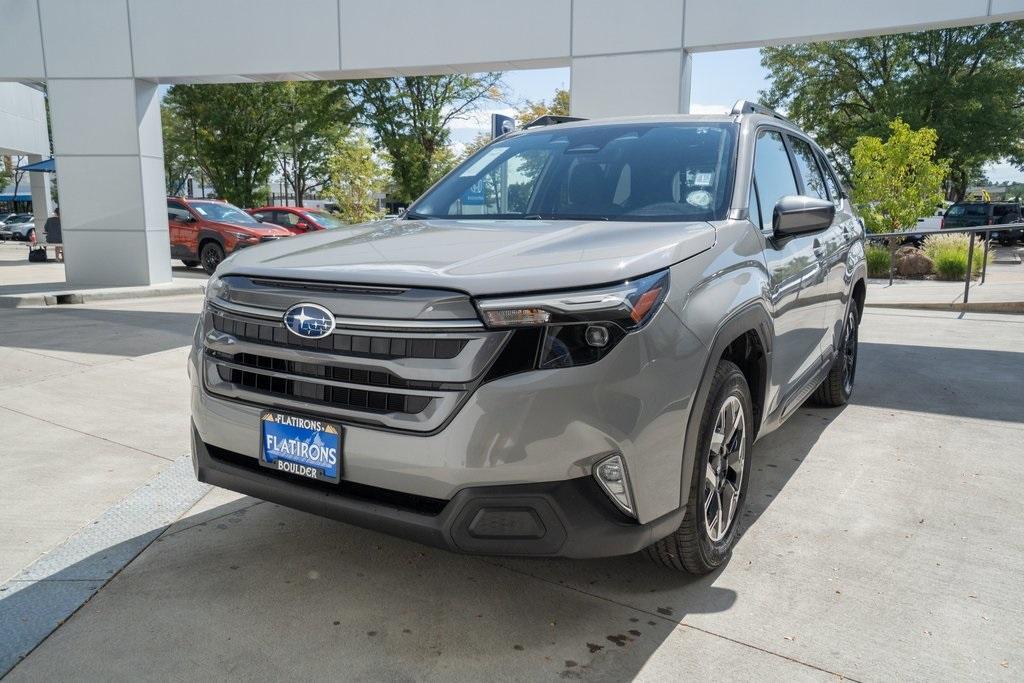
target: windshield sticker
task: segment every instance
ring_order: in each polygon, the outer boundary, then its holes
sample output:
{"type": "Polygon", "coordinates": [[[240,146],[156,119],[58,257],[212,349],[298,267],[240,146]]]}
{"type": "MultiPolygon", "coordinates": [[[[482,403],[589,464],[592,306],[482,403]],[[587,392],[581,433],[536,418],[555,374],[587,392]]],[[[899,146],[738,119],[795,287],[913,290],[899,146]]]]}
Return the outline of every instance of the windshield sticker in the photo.
{"type": "Polygon", "coordinates": [[[713,183],[713,172],[696,172],[694,179],[693,186],[700,187],[710,187],[713,183]]]}
{"type": "Polygon", "coordinates": [[[698,208],[705,209],[711,206],[713,198],[711,194],[704,190],[698,190],[689,193],[686,198],[686,202],[691,205],[698,208]]]}
{"type": "Polygon", "coordinates": [[[461,173],[459,177],[472,177],[477,175],[508,149],[508,146],[499,146],[489,150],[470,166],[461,173]]]}
{"type": "Polygon", "coordinates": [[[206,210],[199,206],[193,206],[194,210],[201,214],[201,215],[206,216],[207,214],[206,210]]]}

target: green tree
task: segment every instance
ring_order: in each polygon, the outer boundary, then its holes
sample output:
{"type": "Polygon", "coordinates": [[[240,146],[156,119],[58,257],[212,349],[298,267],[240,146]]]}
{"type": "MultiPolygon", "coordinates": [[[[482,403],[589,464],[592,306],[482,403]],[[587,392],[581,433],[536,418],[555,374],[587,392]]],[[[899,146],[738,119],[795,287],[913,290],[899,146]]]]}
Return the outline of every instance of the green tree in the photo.
{"type": "Polygon", "coordinates": [[[925,128],[914,131],[899,118],[890,123],[891,134],[885,142],[875,136],[861,136],[852,148],[854,165],[852,198],[862,217],[869,232],[893,232],[915,226],[919,216],[929,215],[942,200],[942,183],[949,169],[947,161],[934,161],[937,137],[935,130],[925,128]]]}
{"type": "Polygon", "coordinates": [[[12,165],[10,156],[0,156],[0,189],[6,188],[13,176],[11,169],[12,165]]]}
{"type": "Polygon", "coordinates": [[[328,160],[329,179],[325,189],[325,194],[335,200],[345,221],[352,223],[360,223],[376,219],[381,216],[375,194],[383,191],[388,177],[388,168],[376,154],[368,137],[362,130],[356,130],[346,137],[335,142],[328,160]]]}
{"type": "Polygon", "coordinates": [[[178,85],[171,88],[164,100],[164,106],[175,116],[180,117],[194,134],[196,164],[212,182],[219,196],[243,207],[258,206],[267,200],[269,179],[274,166],[279,133],[286,122],[287,89],[283,82],[211,85],[178,85]]]}
{"type": "Polygon", "coordinates": [[[277,154],[278,168],[286,184],[290,187],[297,206],[302,206],[304,197],[327,184],[329,173],[328,162],[337,143],[345,137],[355,113],[349,97],[347,83],[339,81],[306,81],[286,83],[283,104],[284,123],[278,135],[277,154]]]}
{"type": "Polygon", "coordinates": [[[181,117],[176,109],[168,107],[162,111],[161,121],[162,125],[164,150],[163,150],[166,190],[168,195],[180,195],[189,176],[198,170],[195,142],[196,131],[181,117]]]}
{"type": "Polygon", "coordinates": [[[527,100],[524,106],[516,115],[517,126],[521,127],[545,115],[553,115],[568,116],[570,112],[570,92],[565,89],[556,89],[550,104],[543,100],[535,102],[527,100]]]}
{"type": "Polygon", "coordinates": [[[391,160],[396,200],[408,202],[416,198],[453,166],[456,160],[449,147],[450,133],[448,126],[452,121],[465,117],[485,102],[502,98],[501,72],[474,75],[460,74],[390,78],[363,81],[356,84],[364,122],[373,132],[379,146],[386,150],[391,160]]]}
{"type": "Polygon", "coordinates": [[[949,198],[961,199],[971,178],[987,162],[1005,157],[1024,165],[1024,22],[1008,22],[985,25],[762,49],[762,64],[770,74],[770,88],[761,94],[764,104],[787,110],[789,117],[816,135],[818,142],[839,160],[846,161],[860,135],[885,136],[890,121],[900,117],[913,128],[934,128],[937,134],[936,150],[939,157],[950,160],[949,198]]]}

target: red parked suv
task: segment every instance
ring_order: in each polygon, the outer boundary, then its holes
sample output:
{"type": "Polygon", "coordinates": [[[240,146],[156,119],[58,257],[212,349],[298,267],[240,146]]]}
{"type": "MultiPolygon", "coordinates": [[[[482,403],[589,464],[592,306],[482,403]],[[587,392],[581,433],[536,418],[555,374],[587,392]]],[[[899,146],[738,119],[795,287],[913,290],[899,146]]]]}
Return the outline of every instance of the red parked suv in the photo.
{"type": "Polygon", "coordinates": [[[178,198],[170,196],[167,200],[171,254],[172,259],[179,259],[188,267],[202,266],[207,273],[212,274],[224,257],[238,249],[271,240],[292,236],[292,232],[276,225],[265,225],[234,205],[220,200],[178,198]]]}
{"type": "Polygon", "coordinates": [[[279,225],[296,234],[343,227],[347,225],[325,210],[305,207],[267,206],[247,211],[258,220],[279,225]]]}

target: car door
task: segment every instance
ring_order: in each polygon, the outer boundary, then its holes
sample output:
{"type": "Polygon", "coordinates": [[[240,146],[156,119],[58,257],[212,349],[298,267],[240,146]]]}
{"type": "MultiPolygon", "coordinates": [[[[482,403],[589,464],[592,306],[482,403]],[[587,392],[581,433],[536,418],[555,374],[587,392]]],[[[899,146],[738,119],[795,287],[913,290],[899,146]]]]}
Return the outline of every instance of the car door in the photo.
{"type": "Polygon", "coordinates": [[[194,224],[190,213],[183,203],[173,200],[167,200],[168,225],[171,253],[172,258],[191,260],[195,255],[195,249],[194,240],[190,239],[194,224]]]}
{"type": "Polygon", "coordinates": [[[767,410],[772,411],[788,402],[819,366],[824,323],[821,263],[815,249],[819,242],[818,234],[810,234],[779,237],[774,234],[772,224],[775,206],[782,197],[801,194],[789,151],[781,131],[766,127],[758,130],[756,137],[752,189],[757,200],[751,202],[751,219],[760,230],[764,240],[763,252],[769,278],[769,294],[775,329],[772,369],[773,401],[767,410]]]}
{"type": "Polygon", "coordinates": [[[816,236],[814,247],[822,268],[822,281],[819,293],[822,298],[823,317],[826,325],[821,342],[823,355],[829,358],[838,343],[845,318],[849,276],[847,262],[856,231],[856,220],[844,198],[838,195],[833,199],[827,179],[828,174],[822,166],[822,160],[810,142],[802,137],[790,134],[789,140],[803,195],[833,201],[836,207],[836,214],[829,228],[816,236]]]}

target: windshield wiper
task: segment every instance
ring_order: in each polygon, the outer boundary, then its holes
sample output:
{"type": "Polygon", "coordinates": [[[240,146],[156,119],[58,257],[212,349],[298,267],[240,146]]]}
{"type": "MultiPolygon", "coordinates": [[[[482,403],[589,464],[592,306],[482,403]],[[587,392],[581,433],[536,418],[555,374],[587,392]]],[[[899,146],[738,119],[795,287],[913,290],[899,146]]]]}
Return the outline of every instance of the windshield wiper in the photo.
{"type": "Polygon", "coordinates": [[[427,215],[409,211],[407,211],[402,217],[403,219],[414,220],[425,220],[433,217],[427,215]]]}

